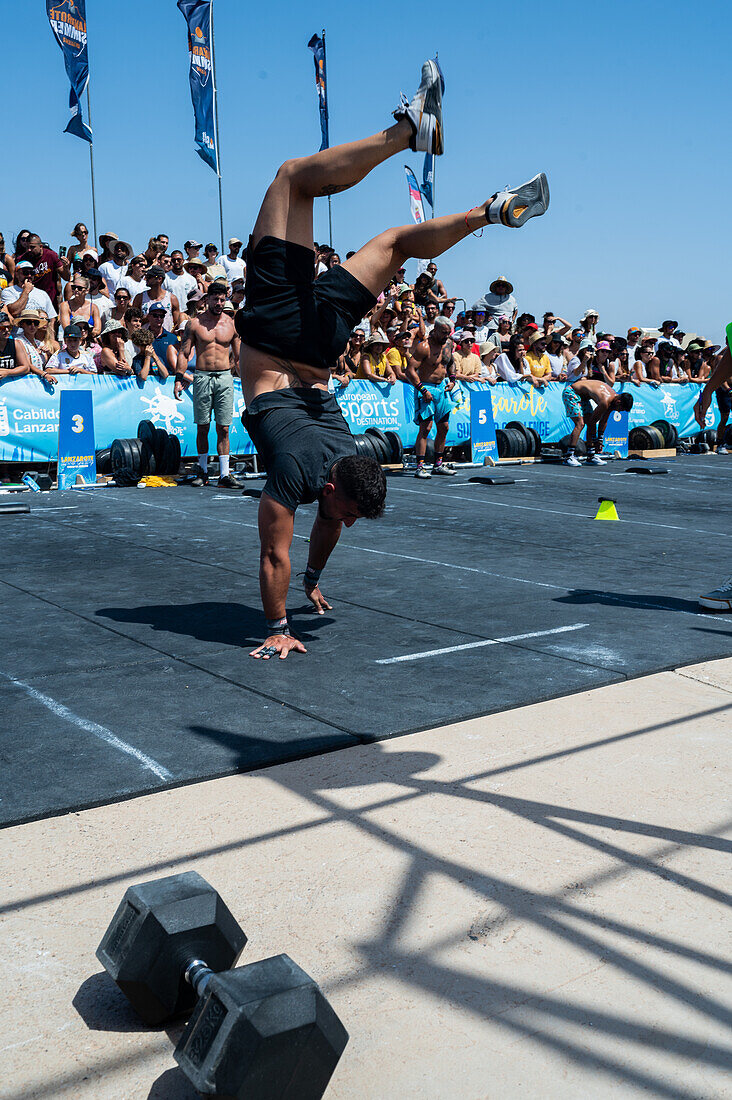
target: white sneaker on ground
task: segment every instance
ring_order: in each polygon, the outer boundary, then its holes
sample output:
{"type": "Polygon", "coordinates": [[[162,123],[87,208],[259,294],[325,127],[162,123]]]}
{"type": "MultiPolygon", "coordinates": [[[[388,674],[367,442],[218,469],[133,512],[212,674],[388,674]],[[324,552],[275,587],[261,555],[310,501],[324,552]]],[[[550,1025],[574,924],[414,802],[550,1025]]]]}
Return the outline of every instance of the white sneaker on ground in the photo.
{"type": "Polygon", "coordinates": [[[581,462],[573,453],[572,455],[567,455],[564,459],[563,464],[570,466],[577,467],[581,466],[581,462]]]}
{"type": "Polygon", "coordinates": [[[716,589],[699,597],[699,605],[710,610],[721,611],[732,611],[732,575],[716,589]]]}
{"type": "Polygon", "coordinates": [[[428,479],[432,477],[431,472],[427,470],[424,466],[418,466],[414,476],[421,479],[428,479]]]}
{"type": "Polygon", "coordinates": [[[523,226],[530,218],[543,215],[549,207],[550,197],[547,179],[545,173],[539,173],[529,181],[514,188],[510,188],[498,193],[488,207],[486,213],[486,223],[500,224],[516,228],[523,226]]]}
{"type": "Polygon", "coordinates": [[[442,109],[442,93],[444,84],[438,63],[433,59],[423,62],[420,86],[410,102],[403,95],[401,104],[393,113],[396,120],[407,117],[414,131],[410,144],[411,150],[441,155],[444,151],[444,139],[442,109]]]}
{"type": "Polygon", "coordinates": [[[434,475],[449,476],[455,476],[456,471],[445,463],[433,466],[432,472],[434,475]]]}
{"type": "Polygon", "coordinates": [[[605,460],[599,457],[599,455],[595,454],[585,460],[585,465],[594,466],[602,466],[606,464],[605,460]]]}
{"type": "Polygon", "coordinates": [[[717,455],[728,455],[729,453],[728,447],[724,444],[717,447],[717,455]]]}

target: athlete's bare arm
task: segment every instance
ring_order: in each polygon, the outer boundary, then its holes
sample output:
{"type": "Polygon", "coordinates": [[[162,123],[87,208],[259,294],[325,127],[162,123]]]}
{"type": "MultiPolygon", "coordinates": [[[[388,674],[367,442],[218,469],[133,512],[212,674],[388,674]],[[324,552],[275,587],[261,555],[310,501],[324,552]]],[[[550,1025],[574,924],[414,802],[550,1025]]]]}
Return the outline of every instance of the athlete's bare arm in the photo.
{"type": "MultiPolygon", "coordinates": [[[[259,574],[261,598],[265,615],[268,621],[286,620],[286,599],[291,575],[290,550],[294,527],[294,512],[264,492],[259,505],[258,520],[260,544],[260,567],[259,574]]],[[[293,650],[304,653],[306,649],[300,641],[289,634],[275,632],[269,634],[264,643],[251,652],[250,656],[267,659],[276,653],[283,659],[293,650]]]]}

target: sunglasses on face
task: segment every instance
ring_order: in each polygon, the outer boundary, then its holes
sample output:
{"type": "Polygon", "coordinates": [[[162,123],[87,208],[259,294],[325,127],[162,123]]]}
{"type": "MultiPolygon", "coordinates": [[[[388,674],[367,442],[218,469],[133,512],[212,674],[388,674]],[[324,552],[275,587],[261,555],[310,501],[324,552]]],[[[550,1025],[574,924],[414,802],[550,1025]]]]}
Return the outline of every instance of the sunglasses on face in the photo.
{"type": "Polygon", "coordinates": [[[116,294],[114,298],[118,301],[128,301],[130,300],[130,296],[125,294],[116,294]]]}
{"type": "Polygon", "coordinates": [[[24,319],[22,322],[23,325],[29,325],[36,326],[40,324],[40,321],[33,319],[24,319]]]}

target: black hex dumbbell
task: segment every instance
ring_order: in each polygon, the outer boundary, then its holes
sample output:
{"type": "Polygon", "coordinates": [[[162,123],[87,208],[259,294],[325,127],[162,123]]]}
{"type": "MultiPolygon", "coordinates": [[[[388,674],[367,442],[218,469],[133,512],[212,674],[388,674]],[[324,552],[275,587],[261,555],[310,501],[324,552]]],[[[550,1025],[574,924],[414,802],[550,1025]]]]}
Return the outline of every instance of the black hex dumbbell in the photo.
{"type": "Polygon", "coordinates": [[[215,890],[196,872],[188,872],[129,888],[95,954],[146,1023],[158,1023],[195,1009],[173,1055],[192,1083],[203,1095],[255,1100],[289,1099],[320,1100],[348,1040],[348,1034],[316,983],[285,954],[231,970],[247,941],[244,933],[215,890]]]}

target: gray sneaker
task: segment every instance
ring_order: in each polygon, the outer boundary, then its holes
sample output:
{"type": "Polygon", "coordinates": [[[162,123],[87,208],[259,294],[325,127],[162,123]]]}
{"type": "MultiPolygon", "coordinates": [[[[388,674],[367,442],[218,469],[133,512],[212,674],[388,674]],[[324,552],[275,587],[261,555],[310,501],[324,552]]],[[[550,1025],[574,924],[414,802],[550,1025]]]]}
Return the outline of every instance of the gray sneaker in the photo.
{"type": "Polygon", "coordinates": [[[549,207],[550,197],[547,179],[545,173],[539,173],[529,181],[514,188],[509,188],[497,194],[488,207],[486,213],[486,221],[490,224],[502,224],[509,227],[521,227],[531,218],[543,215],[549,207]]]}
{"type": "Polygon", "coordinates": [[[421,81],[418,89],[410,102],[403,94],[401,104],[393,113],[395,119],[408,118],[414,132],[409,146],[413,150],[441,155],[444,151],[444,141],[442,107],[442,93],[444,89],[444,82],[437,61],[431,59],[424,62],[422,68],[421,81]]]}
{"type": "Polygon", "coordinates": [[[704,608],[715,611],[725,612],[732,610],[732,575],[716,589],[699,597],[699,605],[704,608]]]}
{"type": "Polygon", "coordinates": [[[418,466],[414,476],[421,479],[428,479],[432,476],[431,472],[427,470],[424,466],[418,466]]]}
{"type": "Polygon", "coordinates": [[[454,469],[444,462],[440,464],[433,466],[432,473],[433,475],[448,476],[455,476],[456,472],[454,469]]]}
{"type": "Polygon", "coordinates": [[[728,455],[729,453],[728,447],[724,443],[717,447],[717,455],[728,455]]]}
{"type": "Polygon", "coordinates": [[[601,458],[596,454],[589,457],[585,459],[585,465],[592,466],[602,466],[607,464],[605,460],[601,458]]]}
{"type": "Polygon", "coordinates": [[[229,473],[229,474],[218,478],[217,484],[219,488],[234,489],[241,489],[245,483],[239,480],[235,474],[229,473]]]}

